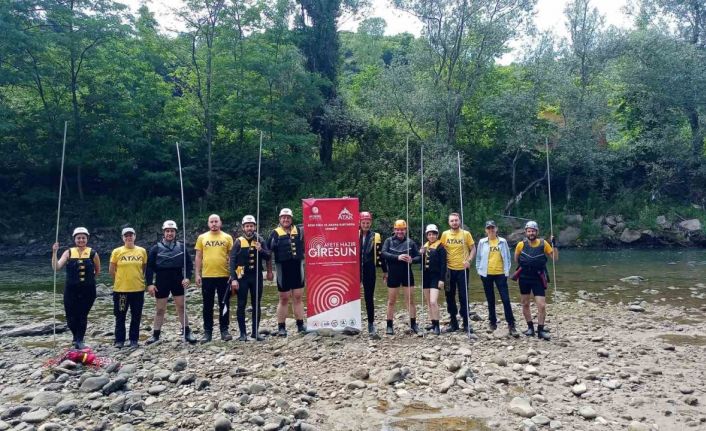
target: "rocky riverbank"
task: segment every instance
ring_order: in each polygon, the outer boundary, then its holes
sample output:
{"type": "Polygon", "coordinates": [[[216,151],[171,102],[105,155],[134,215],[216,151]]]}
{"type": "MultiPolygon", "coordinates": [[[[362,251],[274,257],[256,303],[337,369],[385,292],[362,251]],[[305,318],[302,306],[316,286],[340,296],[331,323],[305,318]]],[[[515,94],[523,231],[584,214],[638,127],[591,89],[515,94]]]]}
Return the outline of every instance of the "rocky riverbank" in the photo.
{"type": "MultiPolygon", "coordinates": [[[[520,430],[677,430],[706,428],[706,364],[706,305],[691,308],[660,305],[659,301],[609,304],[580,300],[550,306],[553,341],[546,342],[531,338],[508,338],[505,327],[489,334],[483,321],[474,322],[478,339],[470,342],[464,334],[418,337],[404,331],[402,314],[398,316],[397,335],[373,340],[365,334],[348,336],[326,331],[282,338],[269,337],[263,342],[220,342],[191,346],[179,342],[173,320],[169,320],[161,343],[132,350],[118,350],[111,346],[112,317],[108,315],[93,314],[87,339],[98,355],[115,362],[97,370],[65,361],[59,366],[46,366],[47,360],[57,354],[51,349],[51,336],[7,337],[19,323],[3,321],[0,340],[0,430],[57,430],[61,429],[106,430],[188,429],[201,430],[520,430]]],[[[263,323],[264,332],[276,325],[271,317],[263,323]]],[[[56,336],[65,347],[70,336],[66,333],[56,336]]],[[[149,319],[143,319],[143,335],[147,336],[149,319]]],[[[486,309],[480,305],[475,311],[485,317],[486,309]]]]}

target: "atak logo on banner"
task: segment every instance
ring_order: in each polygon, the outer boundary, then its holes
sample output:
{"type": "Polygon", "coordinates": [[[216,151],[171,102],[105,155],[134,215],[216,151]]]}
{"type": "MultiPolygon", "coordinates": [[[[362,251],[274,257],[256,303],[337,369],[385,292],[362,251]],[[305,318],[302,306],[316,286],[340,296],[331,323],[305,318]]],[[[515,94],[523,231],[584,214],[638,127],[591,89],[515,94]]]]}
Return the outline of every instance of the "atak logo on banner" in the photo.
{"type": "Polygon", "coordinates": [[[347,327],[361,328],[358,213],[359,214],[358,198],[319,199],[303,199],[303,217],[306,257],[307,315],[307,328],[314,329],[327,328],[341,330],[347,327]]]}

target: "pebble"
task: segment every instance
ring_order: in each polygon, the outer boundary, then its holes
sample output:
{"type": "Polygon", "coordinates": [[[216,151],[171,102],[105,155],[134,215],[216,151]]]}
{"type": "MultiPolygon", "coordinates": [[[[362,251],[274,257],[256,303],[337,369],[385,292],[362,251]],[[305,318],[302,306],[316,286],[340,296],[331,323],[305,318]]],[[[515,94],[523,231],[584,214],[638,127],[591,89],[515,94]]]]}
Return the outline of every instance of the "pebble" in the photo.
{"type": "Polygon", "coordinates": [[[350,389],[362,389],[366,387],[366,383],[360,380],[355,380],[348,383],[347,386],[350,389]]]}
{"type": "Polygon", "coordinates": [[[694,393],[694,389],[690,387],[687,387],[683,386],[679,388],[679,391],[683,394],[688,395],[694,393]]]}
{"type": "Polygon", "coordinates": [[[627,431],[650,431],[651,427],[645,424],[635,421],[631,421],[627,429],[627,431]]]}
{"type": "Polygon", "coordinates": [[[390,371],[385,378],[384,382],[388,385],[404,380],[404,376],[401,369],[397,368],[390,371]]]}
{"type": "Polygon", "coordinates": [[[510,412],[526,418],[530,418],[536,415],[536,410],[531,406],[530,401],[525,398],[519,397],[514,397],[509,404],[509,410],[510,412]]]}
{"type": "Polygon", "coordinates": [[[108,377],[102,376],[97,377],[92,377],[86,378],[83,382],[80,387],[81,392],[86,392],[88,393],[97,391],[103,388],[110,381],[108,377]]]}
{"type": "Polygon", "coordinates": [[[51,412],[44,408],[40,408],[34,411],[28,412],[22,415],[21,420],[28,423],[39,423],[45,421],[51,414],[51,412]]]}
{"type": "Polygon", "coordinates": [[[571,390],[574,395],[579,396],[580,396],[586,392],[587,392],[587,388],[585,384],[583,383],[579,383],[581,384],[574,385],[571,390]]]}
{"type": "Polygon", "coordinates": [[[55,392],[43,391],[36,394],[31,401],[30,404],[34,406],[43,407],[47,408],[56,406],[61,400],[62,396],[55,392]]]}
{"type": "Polygon", "coordinates": [[[684,398],[684,402],[688,405],[693,406],[697,406],[699,403],[697,398],[692,396],[688,396],[684,398]]]}
{"type": "Polygon", "coordinates": [[[542,415],[536,415],[531,418],[532,422],[540,426],[542,426],[546,425],[550,423],[550,419],[546,416],[542,415]]]}
{"type": "Polygon", "coordinates": [[[528,374],[533,375],[537,375],[539,374],[537,368],[532,365],[527,365],[525,368],[525,372],[528,374]]]}
{"type": "Polygon", "coordinates": [[[59,414],[67,414],[77,409],[78,405],[77,401],[72,399],[63,400],[57,404],[55,408],[55,412],[59,414]]]}
{"type": "Polygon", "coordinates": [[[563,423],[557,420],[552,420],[551,422],[550,420],[549,426],[550,430],[559,430],[563,428],[563,423]]]}
{"type": "Polygon", "coordinates": [[[63,426],[57,423],[49,422],[41,425],[38,429],[38,431],[58,431],[63,429],[63,426]]]}
{"type": "Polygon", "coordinates": [[[637,312],[644,312],[645,310],[642,306],[635,304],[633,304],[628,306],[628,310],[630,311],[637,312]]]}
{"type": "Polygon", "coordinates": [[[446,369],[451,372],[455,372],[454,373],[460,369],[462,365],[461,361],[457,359],[445,359],[443,363],[446,369]]]}
{"type": "Polygon", "coordinates": [[[525,419],[522,423],[520,429],[523,431],[536,431],[538,430],[537,426],[533,421],[529,419],[525,419]]]}
{"type": "Polygon", "coordinates": [[[592,407],[588,406],[581,406],[580,408],[579,406],[578,414],[583,417],[583,418],[588,420],[593,419],[597,417],[597,413],[596,412],[592,407]]]}
{"type": "Polygon", "coordinates": [[[369,370],[365,368],[357,368],[351,372],[350,376],[357,380],[367,380],[369,377],[369,370]]]}
{"type": "Polygon", "coordinates": [[[105,385],[102,389],[104,394],[107,395],[122,389],[126,385],[128,378],[124,375],[119,375],[116,379],[112,380],[105,385]]]}
{"type": "Polygon", "coordinates": [[[300,407],[295,410],[293,414],[296,419],[307,419],[309,416],[309,412],[306,408],[300,407]]]}
{"type": "Polygon", "coordinates": [[[266,387],[262,384],[258,383],[252,383],[248,388],[250,394],[259,394],[265,391],[266,387]]]}
{"type": "Polygon", "coordinates": [[[182,371],[186,369],[188,364],[187,360],[185,358],[179,357],[180,358],[176,358],[172,367],[172,371],[178,372],[182,371]]]}
{"type": "Polygon", "coordinates": [[[167,389],[167,386],[159,384],[160,385],[154,385],[149,387],[147,391],[149,395],[157,395],[163,392],[167,389]]]}
{"type": "Polygon", "coordinates": [[[230,420],[230,419],[222,415],[216,415],[214,418],[214,427],[215,431],[230,431],[232,428],[232,424],[230,420]]]}
{"type": "Polygon", "coordinates": [[[449,376],[439,385],[438,390],[441,393],[445,393],[449,391],[449,389],[455,385],[456,381],[455,377],[451,376],[449,376]]]}
{"type": "Polygon", "coordinates": [[[269,403],[269,401],[267,397],[263,396],[257,396],[252,399],[248,405],[250,409],[255,410],[261,410],[266,408],[269,403]]]}
{"type": "Polygon", "coordinates": [[[601,357],[609,357],[610,355],[608,350],[604,348],[599,348],[597,351],[598,356],[601,357]]]}

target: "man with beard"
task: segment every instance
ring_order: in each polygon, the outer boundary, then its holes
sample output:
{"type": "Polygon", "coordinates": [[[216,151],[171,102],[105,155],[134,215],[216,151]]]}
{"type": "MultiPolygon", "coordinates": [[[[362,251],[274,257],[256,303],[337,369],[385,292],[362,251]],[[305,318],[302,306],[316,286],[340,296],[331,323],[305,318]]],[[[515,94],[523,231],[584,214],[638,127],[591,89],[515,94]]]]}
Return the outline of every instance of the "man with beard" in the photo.
{"type": "Polygon", "coordinates": [[[521,296],[522,311],[529,329],[523,334],[527,336],[534,336],[535,332],[530,309],[530,295],[534,295],[538,318],[537,337],[549,341],[550,337],[544,327],[546,312],[545,292],[547,288],[548,274],[546,266],[547,260],[551,256],[554,260],[558,259],[558,250],[549,243],[555,243],[552,236],[549,241],[538,238],[538,224],[534,221],[527,221],[525,228],[526,239],[517,244],[514,255],[519,268],[512,279],[519,279],[519,284],[521,296]]]}
{"type": "MultiPolygon", "coordinates": [[[[230,258],[231,288],[232,293],[237,293],[237,309],[236,314],[240,335],[238,341],[248,341],[245,317],[245,309],[247,305],[248,292],[250,294],[252,306],[252,326],[251,337],[257,341],[264,341],[263,337],[259,335],[258,329],[261,318],[261,303],[263,291],[263,261],[270,261],[270,251],[264,246],[264,239],[255,233],[256,225],[255,217],[247,214],[242,220],[243,235],[237,238],[231,251],[230,258]]],[[[267,279],[272,281],[273,277],[270,265],[268,265],[267,279]]]]}
{"type": "Polygon", "coordinates": [[[221,230],[222,224],[220,217],[213,213],[208,219],[209,231],[200,235],[196,241],[195,274],[196,285],[202,287],[203,295],[203,314],[204,334],[201,341],[205,343],[212,341],[214,296],[218,296],[219,324],[222,341],[231,341],[232,337],[229,332],[229,314],[230,290],[228,285],[229,273],[229,254],[233,245],[233,237],[221,230]]]}
{"type": "Polygon", "coordinates": [[[473,329],[469,326],[468,305],[468,286],[470,262],[474,260],[476,253],[475,243],[471,233],[461,227],[460,215],[456,213],[451,213],[448,218],[450,229],[443,232],[440,239],[442,246],[446,249],[447,255],[448,274],[449,282],[446,293],[447,310],[450,316],[450,323],[445,332],[457,332],[459,328],[457,317],[460,311],[463,323],[463,331],[473,333],[473,329]],[[456,304],[456,291],[458,291],[459,305],[456,304]]]}
{"type": "Polygon", "coordinates": [[[172,295],[176,309],[176,314],[181,326],[184,339],[191,344],[197,341],[192,335],[184,309],[185,295],[185,289],[189,286],[193,268],[190,257],[183,243],[176,240],[177,224],[172,220],[167,220],[162,225],[163,238],[149,250],[145,279],[147,286],[148,293],[156,299],[156,312],[153,327],[153,334],[146,342],[147,346],[159,340],[170,294],[172,295]]]}

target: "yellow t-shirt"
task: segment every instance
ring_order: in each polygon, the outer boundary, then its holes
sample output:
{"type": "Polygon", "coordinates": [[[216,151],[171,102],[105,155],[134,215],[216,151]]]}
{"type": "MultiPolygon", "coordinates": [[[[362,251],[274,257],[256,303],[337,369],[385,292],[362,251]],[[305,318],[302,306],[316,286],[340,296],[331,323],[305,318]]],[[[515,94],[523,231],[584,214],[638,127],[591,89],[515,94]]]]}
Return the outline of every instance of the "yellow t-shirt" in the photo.
{"type": "Polygon", "coordinates": [[[122,293],[133,292],[141,292],[145,290],[144,267],[147,261],[147,253],[144,248],[137,246],[130,248],[122,246],[113,250],[111,254],[110,262],[116,266],[113,291],[122,293]]]}
{"type": "MultiPolygon", "coordinates": [[[[553,249],[549,242],[545,240],[544,243],[544,252],[548,257],[553,253],[553,249]]],[[[515,252],[515,256],[517,256],[521,253],[524,248],[524,241],[520,241],[516,246],[515,252]]],[[[531,247],[538,247],[540,243],[540,239],[538,238],[533,241],[530,244],[531,247]]]]}
{"type": "Polygon", "coordinates": [[[470,232],[460,229],[456,233],[452,230],[447,230],[443,232],[440,240],[447,252],[447,261],[448,269],[453,270],[464,270],[464,261],[468,260],[474,241],[470,232]]]}
{"type": "Polygon", "coordinates": [[[499,239],[497,238],[494,240],[488,240],[489,246],[489,250],[487,274],[490,275],[504,275],[504,264],[502,256],[499,245],[499,239]]]}
{"type": "Polygon", "coordinates": [[[197,239],[195,249],[202,251],[202,269],[201,273],[202,277],[230,277],[228,264],[229,255],[234,243],[232,236],[221,231],[215,234],[210,231],[200,235],[197,239]]]}

